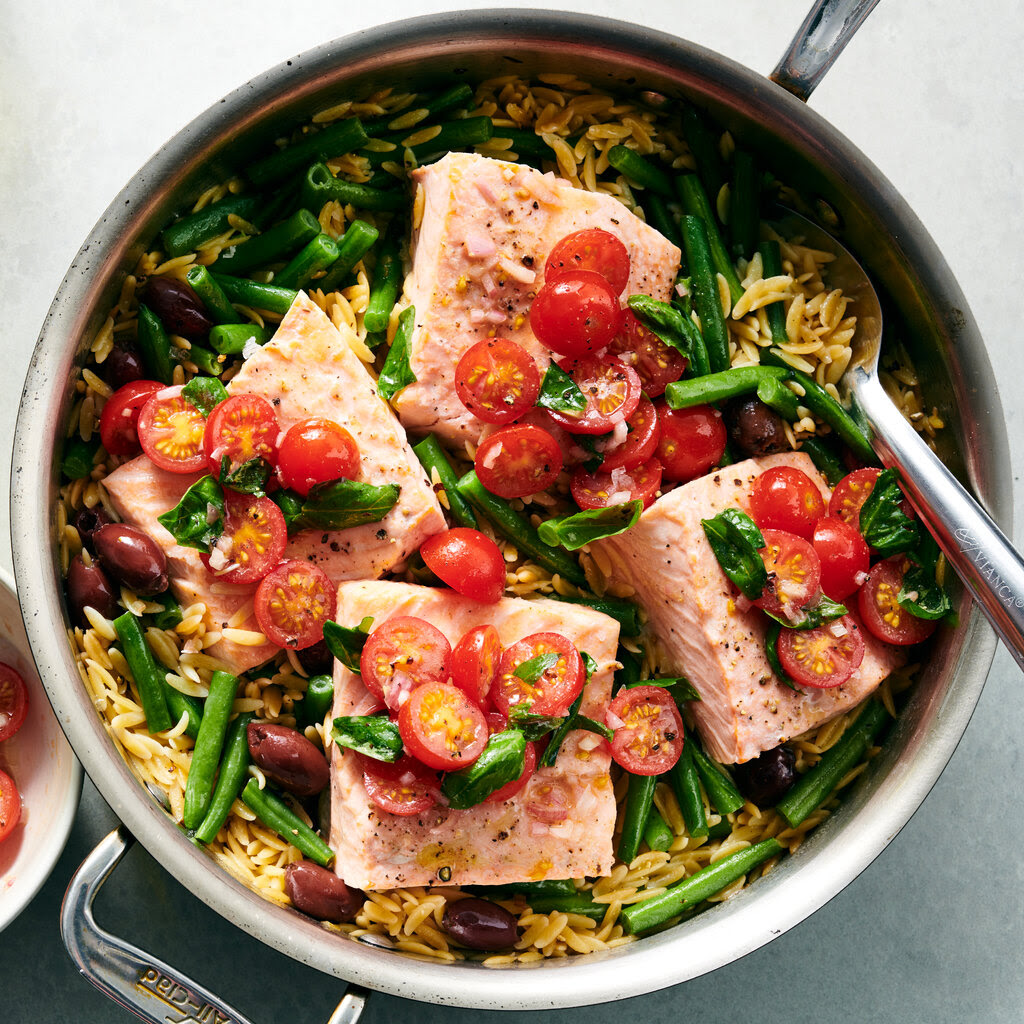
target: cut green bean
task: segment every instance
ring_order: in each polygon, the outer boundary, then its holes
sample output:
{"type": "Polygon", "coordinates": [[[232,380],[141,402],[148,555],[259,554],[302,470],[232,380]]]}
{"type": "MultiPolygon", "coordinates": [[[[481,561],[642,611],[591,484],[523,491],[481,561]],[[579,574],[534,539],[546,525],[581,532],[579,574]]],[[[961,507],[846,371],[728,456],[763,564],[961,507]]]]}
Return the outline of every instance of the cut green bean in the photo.
{"type": "Polygon", "coordinates": [[[512,142],[511,149],[521,162],[551,160],[555,159],[554,153],[541,136],[537,134],[531,129],[521,129],[504,126],[494,128],[494,139],[508,139],[512,142]]]}
{"type": "Polygon", "coordinates": [[[202,702],[195,697],[181,692],[167,682],[165,677],[163,681],[164,694],[172,719],[175,724],[180,721],[183,715],[188,716],[185,734],[196,740],[202,719],[202,702]]]}
{"type": "Polygon", "coordinates": [[[527,902],[534,914],[549,914],[554,913],[577,914],[598,922],[603,921],[608,909],[608,904],[595,903],[589,892],[575,891],[569,895],[547,895],[527,896],[527,902]]]}
{"type": "Polygon", "coordinates": [[[228,299],[220,285],[215,281],[206,266],[194,265],[186,272],[186,280],[203,303],[212,319],[218,324],[236,324],[244,322],[244,316],[238,313],[228,299]]]}
{"type": "Polygon", "coordinates": [[[610,148],[607,153],[608,163],[634,183],[668,198],[674,198],[672,179],[665,171],[632,149],[624,145],[618,144],[610,148]]]}
{"type": "Polygon", "coordinates": [[[264,205],[263,197],[253,195],[231,195],[184,217],[163,230],[161,238],[165,254],[173,258],[195,251],[230,228],[230,217],[235,216],[249,222],[264,205]]]}
{"type": "Polygon", "coordinates": [[[242,791],[242,800],[257,816],[261,822],[271,829],[310,859],[327,868],[334,859],[334,852],[287,804],[268,789],[261,790],[256,779],[250,779],[242,791]]]}
{"type": "Polygon", "coordinates": [[[718,822],[708,827],[708,837],[709,841],[714,841],[726,838],[730,835],[733,829],[733,824],[727,817],[722,816],[718,822]]]}
{"type": "Polygon", "coordinates": [[[770,838],[729,855],[704,868],[687,878],[671,886],[662,893],[647,900],[622,908],[620,918],[627,933],[636,934],[661,925],[722,890],[770,858],[782,852],[783,848],[777,839],[770,838]]]}
{"type": "Polygon", "coordinates": [[[682,252],[683,246],[682,237],[677,219],[671,212],[662,197],[654,192],[643,198],[643,207],[647,215],[648,222],[682,252]]]}
{"type": "Polygon", "coordinates": [[[520,894],[529,900],[536,897],[570,897],[576,894],[577,890],[572,879],[548,879],[539,881],[512,883],[481,887],[468,887],[484,895],[499,899],[511,898],[520,894]]]}
{"type": "Polygon", "coordinates": [[[148,730],[151,734],[170,729],[174,723],[171,718],[163,687],[166,670],[158,666],[137,619],[128,611],[114,620],[113,624],[121,643],[122,652],[135,681],[146,718],[148,730]]]}
{"type": "Polygon", "coordinates": [[[670,383],[666,386],[665,395],[667,404],[674,409],[686,408],[697,405],[722,401],[741,395],[756,391],[765,379],[771,377],[782,380],[788,376],[788,369],[772,366],[762,365],[735,367],[701,377],[670,383]]]}
{"type": "Polygon", "coordinates": [[[364,321],[367,331],[373,332],[386,330],[396,301],[401,284],[403,271],[398,239],[393,233],[385,236],[378,257],[378,261],[374,271],[368,303],[364,316],[364,321]]]}
{"type": "MultiPolygon", "coordinates": [[[[786,325],[785,305],[782,299],[768,304],[765,308],[773,345],[778,346],[788,344],[789,340],[786,325]]],[[[762,271],[764,279],[780,276],[782,272],[781,252],[779,242],[773,238],[761,242],[758,250],[762,258],[762,271]]]]}
{"type": "Polygon", "coordinates": [[[158,316],[144,304],[138,306],[138,345],[147,374],[152,379],[168,385],[172,383],[174,361],[172,353],[172,345],[168,334],[158,316]]]}
{"type": "Polygon", "coordinates": [[[622,832],[616,854],[618,860],[626,864],[630,863],[637,857],[653,804],[653,797],[657,781],[657,776],[630,775],[629,776],[622,832]]]}
{"type": "Polygon", "coordinates": [[[688,833],[691,837],[700,837],[708,834],[708,825],[702,792],[698,774],[692,756],[692,744],[688,739],[684,744],[680,758],[667,775],[683,817],[688,833]]]}
{"type": "Polygon", "coordinates": [[[684,246],[691,275],[691,293],[694,306],[700,320],[700,329],[706,347],[711,371],[721,371],[729,368],[729,335],[722,309],[717,277],[713,264],[705,222],[698,217],[685,215],[682,222],[684,246]]]}
{"type": "Polygon", "coordinates": [[[636,603],[627,599],[610,597],[597,598],[568,596],[553,592],[550,596],[557,600],[590,608],[600,612],[616,620],[620,624],[622,636],[638,636],[641,630],[640,609],[636,603]]]}
{"type": "Polygon", "coordinates": [[[310,133],[271,155],[250,165],[247,172],[248,179],[259,187],[279,181],[315,160],[321,160],[342,156],[364,146],[369,139],[358,118],[348,118],[332,124],[314,133],[310,133]]]}
{"type": "Polygon", "coordinates": [[[211,679],[208,695],[204,703],[202,720],[193,751],[184,793],[182,819],[185,829],[192,830],[198,828],[206,815],[212,798],[213,783],[223,747],[232,705],[237,693],[239,682],[238,678],[226,672],[215,671],[211,679]]]}
{"type": "Polygon", "coordinates": [[[656,807],[652,805],[644,831],[644,841],[650,850],[664,852],[668,850],[675,838],[673,833],[656,807]]]}
{"type": "Polygon", "coordinates": [[[69,481],[77,480],[88,475],[92,471],[96,454],[100,446],[100,439],[99,434],[95,432],[88,442],[77,434],[65,442],[61,464],[61,472],[69,481]]]}
{"type": "Polygon", "coordinates": [[[328,233],[320,233],[303,247],[284,268],[275,274],[274,283],[281,287],[299,289],[305,288],[316,275],[330,268],[339,256],[339,246],[328,233]]]}
{"type": "Polygon", "coordinates": [[[345,285],[355,267],[377,241],[379,237],[379,230],[362,220],[356,220],[350,223],[342,238],[338,240],[339,253],[338,258],[332,265],[325,276],[316,282],[316,286],[326,294],[345,285]]]}
{"type": "MultiPolygon", "coordinates": [[[[745,150],[738,149],[735,153],[733,175],[729,206],[729,221],[730,249],[733,259],[750,258],[757,249],[758,243],[760,198],[759,191],[760,181],[756,165],[751,154],[745,150]]],[[[766,270],[764,277],[770,276],[766,270]]]]}
{"type": "Polygon", "coordinates": [[[453,517],[460,525],[474,529],[478,528],[478,521],[472,507],[458,490],[458,478],[436,436],[431,433],[413,447],[413,451],[431,479],[435,470],[445,494],[450,511],[453,517]]]}
{"type": "Polygon", "coordinates": [[[793,422],[799,419],[798,407],[799,403],[796,395],[780,378],[765,376],[758,385],[756,392],[758,398],[788,421],[793,422]]]}
{"type": "Polygon", "coordinates": [[[847,473],[846,469],[837,453],[830,444],[821,438],[812,436],[801,441],[799,450],[806,453],[831,486],[835,487],[847,473]]]}
{"type": "Polygon", "coordinates": [[[708,196],[714,201],[718,195],[725,178],[717,140],[709,129],[703,117],[692,106],[684,105],[682,112],[682,124],[683,134],[695,162],[698,175],[708,196]]]}
{"type": "Polygon", "coordinates": [[[254,342],[260,346],[264,345],[269,338],[269,330],[254,323],[219,324],[210,330],[209,339],[211,345],[219,354],[230,355],[239,354],[243,352],[247,344],[254,342]]]}
{"type": "Polygon", "coordinates": [[[732,780],[721,767],[706,754],[692,736],[688,734],[685,745],[689,746],[692,759],[711,805],[720,814],[725,816],[738,810],[744,806],[745,800],[732,780]]]}
{"type": "Polygon", "coordinates": [[[691,377],[703,377],[710,373],[709,356],[704,337],[689,316],[671,304],[659,301],[647,296],[636,295],[628,297],[628,305],[644,325],[666,344],[682,353],[687,359],[687,369],[691,377]]]}
{"type": "Polygon", "coordinates": [[[333,704],[334,686],[331,675],[325,674],[318,674],[309,678],[304,698],[296,706],[296,716],[299,726],[303,728],[323,722],[333,704]]]}
{"type": "Polygon", "coordinates": [[[408,199],[404,190],[399,189],[385,190],[335,177],[326,164],[318,162],[312,165],[305,175],[302,194],[303,204],[311,209],[319,210],[326,202],[335,201],[365,210],[394,212],[405,208],[408,204],[408,199]]]}
{"type": "Polygon", "coordinates": [[[202,374],[210,376],[219,376],[225,368],[224,362],[218,360],[216,353],[204,347],[192,344],[185,355],[188,361],[192,362],[202,374]]]}
{"type": "Polygon", "coordinates": [[[285,315],[299,293],[295,290],[258,282],[248,279],[213,273],[214,278],[231,301],[256,309],[285,315]]]}
{"type": "Polygon", "coordinates": [[[846,774],[859,763],[878,733],[890,717],[882,702],[871,700],[835,744],[826,751],[816,765],[799,778],[785,796],[777,803],[776,808],[792,827],[796,827],[827,799],[846,774]]]}
{"type": "Polygon", "coordinates": [[[403,143],[431,126],[421,124],[413,128],[381,136],[383,140],[394,144],[397,149],[387,152],[373,152],[365,154],[373,166],[389,160],[402,162],[405,148],[410,149],[419,162],[428,162],[431,157],[452,151],[465,150],[489,141],[497,133],[489,116],[478,116],[449,121],[441,124],[439,132],[434,136],[411,147],[406,147],[403,143]]]}
{"type": "MultiPolygon", "coordinates": [[[[677,179],[677,189],[686,214],[698,218],[704,225],[713,268],[724,277],[728,285],[732,301],[736,303],[744,291],[723,240],[718,224],[717,216],[712,209],[700,180],[696,174],[689,174],[677,179]]],[[[695,270],[693,260],[687,247],[687,258],[692,274],[695,270]]],[[[684,242],[687,233],[684,226],[684,242]]]]}
{"type": "Polygon", "coordinates": [[[195,838],[204,843],[212,843],[227,819],[233,803],[245,782],[251,760],[247,735],[248,723],[254,719],[253,713],[247,712],[237,716],[229,725],[216,784],[207,812],[195,833],[195,838]]]}
{"type": "Polygon", "coordinates": [[[457,489],[475,510],[485,516],[503,536],[513,542],[520,552],[528,555],[549,570],[560,575],[578,586],[587,587],[586,578],[578,562],[562,548],[548,545],[541,541],[537,531],[522,514],[512,509],[508,502],[494,495],[483,486],[474,470],[470,471],[458,481],[457,489]]]}
{"type": "Polygon", "coordinates": [[[303,207],[289,217],[263,232],[222,251],[212,266],[215,274],[244,275],[258,268],[284,261],[320,234],[321,228],[316,216],[303,207]]]}

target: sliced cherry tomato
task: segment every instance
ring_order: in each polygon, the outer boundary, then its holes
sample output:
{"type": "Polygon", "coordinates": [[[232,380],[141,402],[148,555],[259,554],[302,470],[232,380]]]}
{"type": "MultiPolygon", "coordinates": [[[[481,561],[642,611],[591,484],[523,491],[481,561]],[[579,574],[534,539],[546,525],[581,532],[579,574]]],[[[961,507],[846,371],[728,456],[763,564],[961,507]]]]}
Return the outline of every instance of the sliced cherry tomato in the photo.
{"type": "Polygon", "coordinates": [[[873,636],[887,643],[902,646],[916,644],[928,638],[936,629],[938,622],[917,617],[898,603],[898,595],[906,572],[911,563],[902,555],[898,555],[878,563],[871,569],[858,597],[858,607],[865,626],[873,636]]]}
{"type": "Polygon", "coordinates": [[[640,379],[635,370],[613,358],[602,356],[587,356],[564,364],[560,367],[569,374],[580,389],[587,403],[586,408],[578,413],[549,410],[553,419],[572,434],[603,434],[613,430],[620,423],[627,422],[637,409],[642,393],[640,379]]]}
{"type": "Polygon", "coordinates": [[[524,769],[520,776],[497,790],[484,800],[485,803],[499,803],[507,801],[520,792],[528,783],[536,770],[537,758],[537,752],[535,743],[527,741],[524,752],[524,769]]]}
{"type": "Polygon", "coordinates": [[[781,629],[777,644],[777,650],[781,666],[788,676],[799,686],[823,689],[838,687],[847,681],[861,664],[865,650],[865,644],[858,625],[849,615],[809,630],[781,629]]]}
{"type": "Polygon", "coordinates": [[[870,467],[854,470],[836,485],[829,503],[828,514],[839,518],[859,528],[860,509],[873,489],[881,470],[870,467]]]}
{"type": "Polygon", "coordinates": [[[22,677],[15,668],[5,663],[0,663],[0,743],[12,736],[21,728],[27,714],[29,700],[27,687],[22,677]]]}
{"type": "Polygon", "coordinates": [[[621,295],[628,281],[630,269],[630,257],[625,244],[615,235],[601,228],[587,228],[569,234],[556,243],[549,255],[545,268],[545,281],[549,282],[581,270],[597,273],[607,281],[615,295],[621,295]]]}
{"type": "Polygon", "coordinates": [[[601,275],[592,271],[574,271],[543,285],[531,306],[530,319],[534,334],[546,347],[559,354],[571,357],[579,357],[605,348],[621,329],[622,317],[618,294],[601,275]]]}
{"type": "Polygon", "coordinates": [[[155,393],[164,390],[165,386],[159,382],[147,380],[137,380],[126,384],[113,393],[104,405],[99,422],[100,438],[104,448],[110,455],[135,455],[142,449],[138,434],[138,421],[142,408],[155,393]]]}
{"type": "Polygon", "coordinates": [[[21,814],[21,797],[14,780],[5,772],[0,769],[0,843],[17,827],[21,814]]]}
{"type": "Polygon", "coordinates": [[[654,405],[646,396],[642,396],[637,408],[625,425],[617,427],[613,432],[612,443],[603,448],[604,460],[598,469],[602,472],[610,472],[615,469],[633,469],[650,459],[654,453],[660,438],[660,425],[654,405]],[[615,443],[619,433],[625,434],[619,443],[615,443]]]}
{"type": "Polygon", "coordinates": [[[254,583],[264,578],[282,559],[287,542],[287,527],[283,514],[277,505],[269,498],[241,494],[230,490],[225,490],[225,522],[223,532],[210,553],[203,553],[199,556],[207,569],[219,579],[234,584],[254,583]]]}
{"type": "Polygon", "coordinates": [[[495,338],[476,343],[463,355],[456,367],[455,380],[456,394],[467,409],[484,422],[495,424],[506,424],[516,419],[535,403],[541,386],[540,373],[532,357],[522,346],[510,340],[495,338]]]}
{"type": "Polygon", "coordinates": [[[544,824],[553,825],[559,824],[568,818],[570,805],[574,798],[563,779],[551,778],[544,776],[535,776],[529,787],[525,807],[529,816],[544,824]]]}
{"type": "Polygon", "coordinates": [[[501,712],[493,710],[488,710],[485,715],[491,735],[507,730],[508,725],[508,718],[501,712]]]}
{"type": "Polygon", "coordinates": [[[442,771],[455,770],[472,764],[480,755],[487,743],[489,732],[484,712],[460,689],[445,682],[431,682],[420,686],[413,690],[399,711],[398,726],[407,752],[429,767],[442,771]]]}
{"type": "Polygon", "coordinates": [[[779,530],[766,529],[761,531],[766,543],[760,553],[768,573],[768,581],[761,597],[752,602],[773,615],[794,620],[801,618],[800,610],[814,598],[819,589],[821,572],[820,561],[813,547],[809,542],[794,534],[779,530]]]}
{"type": "Polygon", "coordinates": [[[138,436],[144,452],[156,466],[169,472],[184,474],[198,472],[206,467],[206,458],[203,446],[206,420],[202,413],[182,396],[182,386],[172,386],[154,393],[143,406],[138,419],[138,436]]]}
{"type": "Polygon", "coordinates": [[[522,497],[546,490],[555,480],[563,465],[562,452],[554,438],[541,428],[530,424],[519,424],[502,428],[482,441],[475,456],[475,469],[482,484],[493,493],[504,498],[522,497]]]}
{"type": "Polygon", "coordinates": [[[815,524],[812,542],[821,562],[821,590],[834,601],[842,601],[851,595],[861,586],[870,567],[870,550],[856,526],[835,516],[824,516],[815,524]]]}
{"type": "Polygon", "coordinates": [[[416,687],[434,682],[446,682],[450,674],[451,646],[442,632],[424,619],[411,616],[397,616],[387,620],[370,633],[363,648],[360,661],[362,681],[370,692],[383,699],[390,709],[397,711],[416,687]]]}
{"type": "Polygon", "coordinates": [[[436,804],[439,787],[436,773],[412,757],[403,754],[394,764],[360,756],[364,784],[370,801],[379,811],[398,816],[411,816],[427,812],[436,804]]]}
{"type": "Polygon", "coordinates": [[[638,775],[658,775],[672,768],[679,759],[683,748],[684,732],[680,714],[674,698],[662,687],[652,685],[624,688],[611,703],[606,714],[606,722],[614,731],[611,747],[612,758],[628,772],[638,775]]]}
{"type": "Polygon", "coordinates": [[[807,474],[796,468],[784,466],[775,466],[764,471],[754,481],[749,498],[752,517],[761,528],[784,530],[809,540],[813,536],[815,524],[825,513],[825,503],[818,488],[807,474]]]}
{"type": "Polygon", "coordinates": [[[220,474],[224,457],[229,459],[229,472],[254,459],[260,458],[273,465],[276,460],[276,441],[280,430],[274,408],[265,398],[257,395],[240,394],[229,397],[214,408],[207,419],[204,437],[204,444],[209,472],[215,475],[220,474]]]}
{"type": "Polygon", "coordinates": [[[292,425],[280,440],[277,456],[278,474],[283,484],[305,496],[316,484],[344,478],[350,480],[358,474],[360,462],[359,449],[351,433],[344,427],[330,420],[319,418],[312,418],[292,425]]]}
{"type": "Polygon", "coordinates": [[[420,553],[428,568],[443,581],[459,593],[482,603],[494,603],[500,599],[504,590],[506,577],[504,557],[494,541],[479,531],[463,527],[456,527],[428,538],[421,546],[420,553]]]}
{"type": "Polygon", "coordinates": [[[703,475],[720,462],[726,446],[727,432],[720,411],[709,405],[694,406],[686,409],[673,410],[659,404],[660,439],[656,451],[666,479],[673,482],[686,482],[703,475]]]}
{"type": "Polygon", "coordinates": [[[599,509],[638,499],[642,501],[645,508],[650,505],[661,486],[662,478],[662,467],[658,458],[651,458],[646,463],[631,470],[616,469],[609,473],[588,473],[582,466],[576,469],[571,481],[571,491],[573,499],[581,509],[599,509]]]}
{"type": "Polygon", "coordinates": [[[677,350],[667,345],[655,334],[643,325],[631,310],[625,310],[622,329],[608,346],[607,353],[634,368],[640,377],[644,392],[653,398],[663,394],[667,384],[681,379],[688,365],[687,359],[677,350]]]}
{"type": "Polygon", "coordinates": [[[581,656],[573,643],[559,633],[544,632],[529,635],[506,649],[502,657],[499,676],[491,691],[495,707],[507,716],[513,706],[529,704],[531,713],[547,716],[563,714],[582,690],[585,680],[585,670],[581,656]],[[516,674],[518,669],[526,678],[516,674]],[[538,676],[537,668],[543,669],[538,676]]]}
{"type": "Polygon", "coordinates": [[[255,615],[262,631],[269,641],[279,647],[300,651],[312,646],[322,640],[324,622],[334,619],[336,602],[336,588],[324,570],[308,562],[297,560],[287,560],[279,563],[260,583],[254,597],[255,615]]]}
{"type": "Polygon", "coordinates": [[[490,691],[499,671],[503,647],[497,630],[493,625],[487,624],[474,627],[465,633],[453,649],[451,659],[451,682],[465,693],[468,697],[486,711],[490,705],[490,691]]]}

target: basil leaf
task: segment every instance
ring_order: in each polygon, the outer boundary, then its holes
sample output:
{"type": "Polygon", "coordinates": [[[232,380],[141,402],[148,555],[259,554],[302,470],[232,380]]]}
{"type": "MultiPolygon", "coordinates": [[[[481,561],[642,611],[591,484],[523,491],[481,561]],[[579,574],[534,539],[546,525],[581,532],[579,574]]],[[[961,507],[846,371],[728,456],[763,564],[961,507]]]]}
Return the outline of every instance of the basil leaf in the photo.
{"type": "Polygon", "coordinates": [[[754,600],[761,596],[768,579],[767,571],[759,551],[765,547],[765,540],[755,523],[744,513],[738,509],[728,508],[711,519],[701,520],[706,537],[723,571],[749,600],[754,600]]]}
{"type": "Polygon", "coordinates": [[[561,656],[556,652],[550,651],[535,656],[520,664],[514,670],[514,674],[528,684],[532,685],[536,683],[544,673],[555,666],[561,656]]]}
{"type": "Polygon", "coordinates": [[[538,534],[544,543],[574,551],[596,540],[621,534],[633,526],[638,521],[643,510],[643,502],[637,498],[620,504],[598,509],[590,509],[574,514],[543,521],[538,528],[538,534]]]}
{"type": "Polygon", "coordinates": [[[538,763],[539,767],[549,767],[554,765],[561,745],[570,731],[575,728],[584,694],[582,690],[570,707],[568,712],[560,724],[553,732],[546,748],[538,763]]]}
{"type": "Polygon", "coordinates": [[[162,606],[161,610],[152,614],[151,619],[154,626],[161,630],[174,629],[183,619],[181,607],[170,592],[151,598],[162,606]]]}
{"type": "Polygon", "coordinates": [[[559,412],[583,412],[587,406],[587,401],[581,390],[572,377],[552,362],[545,373],[539,394],[535,404],[540,407],[559,412]]]}
{"type": "Polygon", "coordinates": [[[224,524],[224,495],[220,484],[211,474],[201,478],[188,488],[176,507],[159,516],[158,520],[179,544],[209,553],[213,545],[223,532],[224,524]]]}
{"type": "Polygon", "coordinates": [[[512,706],[508,717],[509,725],[518,728],[523,732],[527,742],[533,742],[552,732],[560,726],[564,716],[545,716],[529,713],[528,704],[512,706]]]}
{"type": "Polygon", "coordinates": [[[869,546],[885,557],[908,551],[916,546],[920,538],[918,524],[903,512],[899,505],[905,498],[899,487],[896,469],[889,468],[882,471],[860,510],[860,530],[869,546]]]}
{"type": "Polygon", "coordinates": [[[577,434],[573,436],[573,444],[581,449],[586,455],[582,463],[584,469],[589,473],[595,473],[604,461],[605,455],[596,448],[598,442],[610,436],[610,434],[598,435],[577,434]]]}
{"type": "Polygon", "coordinates": [[[345,627],[331,620],[325,621],[323,632],[324,640],[331,654],[353,673],[360,674],[360,656],[373,623],[373,617],[367,616],[355,627],[345,627]]]}
{"type": "Polygon", "coordinates": [[[650,685],[666,688],[671,688],[673,696],[677,703],[688,701],[698,701],[702,699],[699,693],[690,681],[684,677],[667,678],[641,679],[625,683],[622,688],[626,689],[650,685]]]}
{"type": "Polygon", "coordinates": [[[784,670],[778,655],[777,644],[782,629],[778,622],[773,621],[769,623],[764,642],[766,657],[770,667],[777,680],[792,690],[798,689],[795,683],[784,670]]]}
{"type": "Polygon", "coordinates": [[[589,682],[592,677],[598,670],[598,665],[595,659],[586,652],[580,652],[581,658],[584,664],[586,675],[586,682],[589,682]]]}
{"type": "Polygon", "coordinates": [[[627,301],[629,307],[645,327],[653,333],[665,344],[675,349],[685,356],[692,376],[704,376],[711,370],[706,364],[706,348],[693,321],[674,305],[642,295],[632,295],[627,301]]]}
{"type": "Polygon", "coordinates": [[[182,397],[208,418],[214,408],[229,397],[225,387],[219,379],[213,377],[195,376],[182,389],[182,397]]]}
{"type": "Polygon", "coordinates": [[[379,521],[384,518],[397,502],[400,489],[395,483],[379,486],[342,478],[315,485],[305,498],[293,491],[282,489],[272,495],[284,515],[289,536],[304,529],[339,530],[379,521]]]}
{"type": "Polygon", "coordinates": [[[952,609],[952,603],[948,593],[935,581],[934,570],[921,566],[911,566],[905,574],[897,598],[899,605],[916,617],[927,620],[936,620],[945,617],[952,609]]]}
{"type": "Polygon", "coordinates": [[[764,612],[784,627],[797,630],[807,630],[816,628],[848,613],[848,608],[840,603],[833,601],[822,593],[816,604],[802,608],[803,618],[792,620],[784,616],[775,614],[765,609],[764,612]]]}
{"type": "Polygon", "coordinates": [[[477,805],[498,790],[521,776],[525,767],[525,738],[522,731],[515,729],[508,729],[491,735],[483,751],[473,764],[465,768],[444,775],[441,786],[441,792],[453,809],[465,809],[477,805]]]}
{"type": "Polygon", "coordinates": [[[578,715],[575,722],[574,728],[594,733],[601,736],[610,742],[613,738],[614,732],[611,728],[604,724],[583,715],[578,715]]]}
{"type": "Polygon", "coordinates": [[[404,745],[397,725],[385,716],[348,716],[335,718],[332,730],[332,737],[339,745],[356,751],[376,760],[393,763],[401,757],[404,751],[404,745]]]}
{"type": "Polygon", "coordinates": [[[219,483],[241,493],[261,497],[265,496],[265,488],[271,472],[271,466],[266,460],[260,457],[253,458],[232,468],[232,464],[228,455],[224,455],[221,462],[219,483]]]}
{"type": "Polygon", "coordinates": [[[409,306],[399,316],[398,329],[381,370],[378,380],[378,393],[387,401],[405,387],[416,382],[417,378],[412,370],[410,363],[411,336],[415,326],[415,306],[409,306]]]}

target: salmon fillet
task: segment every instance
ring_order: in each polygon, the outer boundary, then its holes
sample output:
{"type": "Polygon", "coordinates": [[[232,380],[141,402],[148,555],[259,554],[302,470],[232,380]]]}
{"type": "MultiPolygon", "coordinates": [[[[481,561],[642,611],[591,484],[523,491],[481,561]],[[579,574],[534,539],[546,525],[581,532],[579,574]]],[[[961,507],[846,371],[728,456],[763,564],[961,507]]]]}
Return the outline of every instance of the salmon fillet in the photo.
{"type": "MultiPolygon", "coordinates": [[[[361,453],[358,480],[377,485],[396,483],[401,487],[398,502],[381,521],[337,531],[302,531],[289,539],[284,558],[310,561],[322,567],[333,581],[378,578],[406,559],[429,536],[447,528],[440,505],[394,414],[377,393],[375,382],[329,318],[301,291],[270,342],[249,357],[227,388],[230,394],[259,394],[274,405],[282,431],[312,416],[330,419],[346,427],[354,437],[361,453]]],[[[196,550],[178,545],[158,521],[158,516],[175,506],[189,486],[202,476],[173,474],[158,469],[144,454],[113,471],[103,482],[122,520],[143,530],[161,545],[168,557],[174,593],[184,605],[202,600],[208,607],[207,629],[221,630],[227,623],[242,629],[259,632],[250,604],[257,585],[232,585],[217,580],[204,567],[196,550]]],[[[207,650],[240,673],[273,657],[279,648],[268,643],[245,646],[222,640],[207,650]]]]}
{"type": "MultiPolygon", "coordinates": [[[[400,817],[377,811],[368,799],[357,754],[331,743],[332,782],[330,844],[336,855],[334,871],[350,885],[369,890],[444,882],[452,884],[497,884],[549,878],[574,878],[607,874],[613,863],[612,841],[616,812],[606,744],[593,744],[594,735],[576,730],[566,738],[552,767],[539,769],[524,790],[506,802],[456,810],[438,806],[423,816],[400,817]],[[550,826],[531,818],[527,809],[536,787],[548,784],[565,789],[570,816],[562,823],[550,826]]],[[[391,616],[419,616],[437,626],[453,645],[473,626],[493,623],[506,646],[534,632],[551,631],[563,634],[596,660],[598,668],[586,686],[582,712],[601,721],[610,696],[618,639],[618,622],[590,609],[546,599],[505,598],[485,606],[449,591],[394,582],[341,583],[338,594],[338,621],[349,626],[370,615],[377,626],[391,616]]],[[[359,677],[336,661],[333,717],[365,713],[375,703],[359,677]]]]}
{"type": "Polygon", "coordinates": [[[700,524],[730,506],[749,512],[747,496],[756,477],[772,466],[793,466],[809,475],[827,502],[831,491],[806,454],[787,453],[739,462],[679,487],[654,502],[630,531],[598,542],[594,547],[611,561],[611,576],[632,585],[648,617],[647,629],[655,636],[677,671],[687,676],[701,693],[701,701],[692,704],[698,730],[708,753],[724,764],[742,762],[823,723],[858,704],[905,660],[901,650],[882,643],[861,627],[866,650],[861,665],[846,684],[832,689],[798,691],[781,684],[772,673],[763,646],[768,617],[755,608],[740,612],[733,599],[734,589],[721,569],[700,524]]]}
{"type": "Polygon", "coordinates": [[[680,250],[610,195],[585,191],[527,166],[465,153],[450,153],[438,162],[414,171],[418,225],[414,230],[412,270],[405,282],[405,295],[417,310],[409,363],[418,380],[399,393],[392,402],[407,429],[435,432],[451,441],[479,441],[483,424],[462,405],[454,390],[454,372],[459,359],[473,344],[496,334],[520,343],[534,358],[542,374],[550,362],[550,352],[537,341],[530,327],[529,308],[543,282],[545,261],[554,244],[572,231],[595,226],[608,230],[624,242],[631,258],[631,272],[624,296],[640,293],[667,301],[679,266],[680,250]]]}

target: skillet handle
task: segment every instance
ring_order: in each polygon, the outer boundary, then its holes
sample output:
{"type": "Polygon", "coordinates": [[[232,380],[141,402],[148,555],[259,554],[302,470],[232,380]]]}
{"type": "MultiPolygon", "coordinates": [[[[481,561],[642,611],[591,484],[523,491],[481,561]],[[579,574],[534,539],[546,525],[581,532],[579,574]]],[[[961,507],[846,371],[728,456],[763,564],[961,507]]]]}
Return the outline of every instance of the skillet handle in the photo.
{"type": "Polygon", "coordinates": [[[805,102],[849,41],[880,0],[817,0],[798,30],[787,51],[769,77],[805,102]]]}
{"type": "MultiPolygon", "coordinates": [[[[204,1024],[250,1024],[249,1020],[210,992],[160,960],[100,928],[94,919],[92,905],[100,889],[135,841],[122,825],[103,839],[81,865],[69,883],[61,908],[61,933],[66,949],[81,973],[107,996],[145,1021],[157,1024],[200,1022],[204,1024]]],[[[370,993],[351,984],[327,1024],[356,1024],[370,993]]]]}

